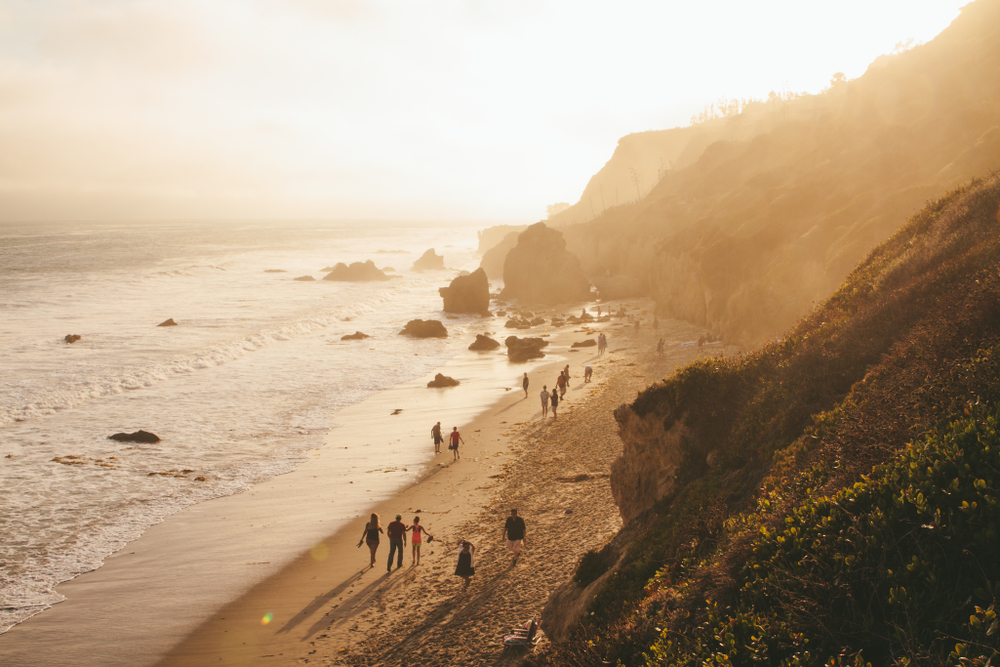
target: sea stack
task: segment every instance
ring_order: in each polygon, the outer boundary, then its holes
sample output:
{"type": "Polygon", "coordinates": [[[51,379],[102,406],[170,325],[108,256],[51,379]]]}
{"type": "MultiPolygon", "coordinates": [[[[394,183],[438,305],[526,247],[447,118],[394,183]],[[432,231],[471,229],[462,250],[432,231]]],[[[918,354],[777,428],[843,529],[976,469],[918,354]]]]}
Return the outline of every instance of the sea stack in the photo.
{"type": "Polygon", "coordinates": [[[413,269],[417,271],[432,270],[441,270],[445,269],[443,256],[437,255],[433,248],[426,251],[413,265],[413,269]]]}
{"type": "Polygon", "coordinates": [[[552,304],[585,300],[590,297],[590,286],[583,272],[579,259],[566,249],[566,243],[561,232],[554,230],[539,221],[519,235],[517,245],[510,250],[504,263],[503,279],[505,286],[501,294],[502,299],[517,299],[522,303],[552,304]]]}
{"type": "Polygon", "coordinates": [[[456,277],[448,287],[439,288],[439,293],[443,299],[445,313],[462,313],[483,314],[488,313],[490,296],[488,278],[486,272],[480,267],[474,273],[463,276],[456,277]]]}
{"type": "Polygon", "coordinates": [[[337,263],[328,274],[322,280],[351,282],[358,281],[388,281],[390,278],[377,268],[372,260],[367,260],[365,263],[357,262],[347,265],[343,263],[337,263]]]}

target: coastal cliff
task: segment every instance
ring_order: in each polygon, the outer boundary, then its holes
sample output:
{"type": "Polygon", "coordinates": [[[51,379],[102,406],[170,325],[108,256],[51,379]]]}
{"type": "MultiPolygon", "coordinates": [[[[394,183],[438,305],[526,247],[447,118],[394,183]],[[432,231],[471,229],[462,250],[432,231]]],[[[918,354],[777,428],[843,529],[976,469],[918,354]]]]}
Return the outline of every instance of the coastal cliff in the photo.
{"type": "Polygon", "coordinates": [[[1000,467],[1000,176],[967,184],[931,203],[860,263],[835,293],[789,331],[784,340],[734,359],[704,359],[649,387],[615,412],[623,445],[622,457],[612,465],[611,487],[626,525],[615,537],[583,558],[572,581],[558,590],[559,599],[580,609],[579,624],[552,609],[560,643],[527,664],[644,664],[650,655],[661,665],[690,665],[712,660],[735,664],[811,665],[850,664],[950,664],[956,655],[978,665],[1000,656],[1000,637],[982,630],[994,622],[998,592],[982,583],[1000,581],[1000,562],[994,556],[998,544],[1000,467]]]}
{"type": "Polygon", "coordinates": [[[595,175],[574,207],[551,217],[547,224],[563,232],[567,245],[591,279],[619,277],[656,301],[658,316],[686,319],[743,346],[755,346],[778,336],[836,290],[856,264],[925,204],[964,182],[1000,166],[1000,3],[983,0],[966,5],[957,20],[932,41],[876,59],[858,79],[833,78],[828,89],[816,95],[785,94],[729,106],[724,117],[699,121],[690,127],[623,137],[608,164],[595,175]],[[615,188],[620,197],[608,198],[615,188]]]}

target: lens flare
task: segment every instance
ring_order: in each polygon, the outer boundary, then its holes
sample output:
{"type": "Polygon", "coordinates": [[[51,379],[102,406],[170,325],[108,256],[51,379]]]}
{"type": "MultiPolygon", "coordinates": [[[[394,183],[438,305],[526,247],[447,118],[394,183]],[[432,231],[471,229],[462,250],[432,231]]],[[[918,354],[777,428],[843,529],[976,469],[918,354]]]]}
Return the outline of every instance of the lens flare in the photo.
{"type": "Polygon", "coordinates": [[[315,561],[323,562],[329,555],[329,549],[325,543],[321,542],[313,546],[310,551],[311,555],[315,561]]]}
{"type": "Polygon", "coordinates": [[[261,625],[265,626],[269,624],[273,618],[273,613],[270,613],[270,612],[265,614],[261,620],[261,625]]]}

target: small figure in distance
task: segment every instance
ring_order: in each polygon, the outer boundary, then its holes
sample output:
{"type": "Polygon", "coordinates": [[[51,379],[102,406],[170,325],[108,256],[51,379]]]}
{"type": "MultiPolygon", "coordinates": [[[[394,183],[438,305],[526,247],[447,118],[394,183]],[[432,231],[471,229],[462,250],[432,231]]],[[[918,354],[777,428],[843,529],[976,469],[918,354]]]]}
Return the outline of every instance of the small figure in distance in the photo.
{"type": "Polygon", "coordinates": [[[406,545],[406,535],[407,529],[405,525],[401,520],[401,515],[397,514],[394,521],[389,524],[385,530],[390,542],[390,550],[387,563],[387,572],[391,572],[393,558],[398,549],[397,569],[401,568],[403,559],[403,552],[406,545]]]}
{"type": "Polygon", "coordinates": [[[559,400],[560,400],[558,391],[554,389],[550,396],[551,406],[551,410],[553,418],[556,419],[557,417],[557,411],[559,400]]]}
{"type": "Polygon", "coordinates": [[[591,380],[593,370],[591,365],[586,365],[584,373],[584,381],[589,383],[591,380]]]}
{"type": "Polygon", "coordinates": [[[413,520],[413,524],[406,529],[412,532],[411,542],[412,546],[412,565],[420,565],[420,548],[423,541],[423,535],[427,534],[428,542],[433,541],[433,536],[429,534],[425,528],[420,525],[420,516],[415,516],[413,520]]]}
{"type": "Polygon", "coordinates": [[[362,537],[357,546],[360,548],[362,542],[367,543],[370,550],[370,567],[375,567],[375,557],[379,546],[380,540],[379,533],[383,532],[379,522],[379,517],[377,513],[372,513],[369,521],[365,526],[362,537]]]}
{"type": "Polygon", "coordinates": [[[520,517],[516,509],[511,509],[510,515],[506,520],[502,535],[502,538],[506,540],[507,549],[514,554],[512,565],[517,563],[518,558],[523,545],[526,540],[526,526],[524,520],[520,517]]]}
{"type": "Polygon", "coordinates": [[[568,383],[568,371],[564,370],[560,372],[560,373],[557,379],[557,388],[560,398],[564,397],[568,383]]]}
{"type": "Polygon", "coordinates": [[[657,352],[658,356],[663,356],[664,352],[665,343],[663,338],[661,338],[658,343],[657,346],[657,352]]]}
{"type": "Polygon", "coordinates": [[[441,429],[441,423],[439,420],[432,428],[431,433],[435,448],[435,454],[441,453],[440,446],[443,441],[443,437],[441,429]]]}
{"type": "Polygon", "coordinates": [[[598,318],[600,318],[602,314],[602,307],[600,306],[598,306],[598,318]]]}
{"type": "Polygon", "coordinates": [[[460,458],[459,449],[459,443],[464,444],[464,440],[461,436],[456,425],[450,435],[450,439],[451,443],[448,448],[453,450],[453,460],[456,461],[460,458]]]}
{"type": "Polygon", "coordinates": [[[528,395],[529,380],[527,372],[524,372],[523,377],[522,384],[525,395],[527,399],[528,395]]]}
{"type": "Polygon", "coordinates": [[[543,418],[547,417],[548,412],[549,400],[550,396],[547,390],[547,386],[543,386],[543,389],[540,395],[542,410],[542,416],[543,418]]]}
{"type": "Polygon", "coordinates": [[[475,575],[474,556],[475,548],[473,544],[466,540],[461,540],[460,546],[455,574],[464,578],[465,582],[463,589],[467,589],[470,583],[470,577],[475,575]]]}

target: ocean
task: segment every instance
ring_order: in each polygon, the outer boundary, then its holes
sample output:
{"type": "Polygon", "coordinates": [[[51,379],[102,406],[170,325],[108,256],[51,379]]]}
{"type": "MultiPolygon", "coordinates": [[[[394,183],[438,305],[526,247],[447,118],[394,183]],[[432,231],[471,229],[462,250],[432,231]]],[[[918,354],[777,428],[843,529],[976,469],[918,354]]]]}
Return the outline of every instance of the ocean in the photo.
{"type": "MultiPolygon", "coordinates": [[[[475,227],[302,221],[234,222],[53,223],[0,224],[0,633],[63,599],[54,586],[92,569],[152,525],[196,502],[240,492],[294,468],[336,428],[333,414],[375,393],[428,374],[465,348],[482,326],[471,316],[448,321],[449,339],[416,340],[397,334],[408,319],[445,319],[437,290],[461,271],[478,267],[475,227]],[[369,259],[392,269],[389,282],[350,283],[322,281],[324,267],[369,259]],[[447,271],[414,272],[411,264],[430,247],[444,256],[447,271]],[[117,442],[107,436],[141,429],[153,432],[163,440],[155,445],[117,442]],[[362,341],[340,341],[357,329],[373,337],[362,341]],[[179,323],[174,327],[156,326],[170,317],[179,323]],[[68,334],[81,335],[79,342],[65,343],[68,334]],[[317,282],[294,281],[308,274],[317,282]]],[[[371,456],[391,457],[399,442],[376,444],[371,456]]]]}

